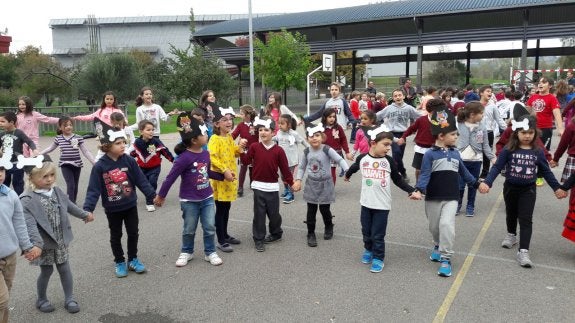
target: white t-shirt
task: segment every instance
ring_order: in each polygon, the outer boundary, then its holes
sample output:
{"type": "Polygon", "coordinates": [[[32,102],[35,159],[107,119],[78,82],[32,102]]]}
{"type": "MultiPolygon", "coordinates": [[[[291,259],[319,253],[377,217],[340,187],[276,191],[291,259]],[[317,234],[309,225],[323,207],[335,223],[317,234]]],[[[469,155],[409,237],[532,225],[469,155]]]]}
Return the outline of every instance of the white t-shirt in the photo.
{"type": "Polygon", "coordinates": [[[168,115],[165,112],[162,107],[156,104],[146,105],[139,106],[136,110],[136,124],[131,127],[133,131],[138,128],[138,123],[143,120],[147,120],[151,121],[154,125],[155,129],[154,130],[154,136],[159,136],[161,132],[160,129],[160,120],[165,121],[168,119],[168,115]]]}

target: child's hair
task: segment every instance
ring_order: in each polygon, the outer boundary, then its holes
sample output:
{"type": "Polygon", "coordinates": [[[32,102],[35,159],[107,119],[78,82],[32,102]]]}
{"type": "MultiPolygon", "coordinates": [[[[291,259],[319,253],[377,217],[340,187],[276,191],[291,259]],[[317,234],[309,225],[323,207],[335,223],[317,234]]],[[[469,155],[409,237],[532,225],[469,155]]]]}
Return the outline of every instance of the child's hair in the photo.
{"type": "MultiPolygon", "coordinates": [[[[100,148],[101,151],[105,153],[109,152],[113,144],[114,143],[103,143],[105,144],[101,144],[99,148],[100,148]]],[[[127,139],[123,137],[119,138],[117,138],[114,142],[118,141],[119,140],[123,140],[127,145],[127,139]]]]}
{"type": "Polygon", "coordinates": [[[330,89],[332,85],[333,86],[337,86],[337,88],[341,90],[341,84],[338,82],[332,82],[330,85],[330,89]]]}
{"type": "Polygon", "coordinates": [[[351,92],[351,98],[354,98],[360,95],[361,92],[356,90],[355,90],[351,92]]]}
{"type": "Polygon", "coordinates": [[[491,85],[485,85],[481,87],[480,87],[478,91],[480,95],[481,94],[486,90],[489,89],[492,89],[491,85]]]}
{"type": "Polygon", "coordinates": [[[59,135],[60,135],[63,133],[60,128],[64,127],[68,122],[72,122],[72,119],[68,116],[63,116],[59,118],[58,123],[58,128],[56,133],[59,135]]]}
{"type": "Polygon", "coordinates": [[[292,130],[296,130],[297,128],[297,121],[289,114],[282,114],[279,119],[284,119],[288,124],[292,130]]]}
{"type": "Polygon", "coordinates": [[[204,106],[206,105],[207,99],[210,93],[214,93],[213,91],[208,89],[203,92],[200,98],[200,106],[204,106]]]}
{"type": "Polygon", "coordinates": [[[143,131],[147,125],[151,125],[155,128],[154,124],[151,121],[147,120],[141,120],[138,124],[138,129],[139,131],[143,131]]]}
{"type": "Polygon", "coordinates": [[[247,105],[243,105],[240,107],[240,111],[243,111],[244,114],[248,116],[249,116],[250,121],[253,122],[256,116],[256,113],[254,108],[250,105],[245,104],[247,105]]]}
{"type": "Polygon", "coordinates": [[[483,105],[478,101],[471,101],[467,103],[466,103],[464,107],[458,111],[457,117],[457,121],[459,122],[463,122],[468,119],[471,115],[472,114],[476,114],[483,113],[484,109],[483,105]]]}
{"type": "Polygon", "coordinates": [[[385,94],[382,92],[377,92],[376,95],[376,100],[378,100],[378,101],[385,97],[385,94]]]}
{"type": "Polygon", "coordinates": [[[150,87],[146,86],[141,89],[139,94],[137,98],[135,100],[136,106],[141,106],[143,103],[144,102],[143,99],[144,92],[148,90],[151,91],[153,90],[150,87]]]}
{"type": "Polygon", "coordinates": [[[267,102],[264,110],[264,114],[269,116],[270,114],[271,116],[271,110],[275,108],[278,109],[279,109],[282,103],[282,95],[278,92],[272,92],[266,97],[274,97],[274,103],[272,104],[268,103],[267,102]]]}
{"type": "Polygon", "coordinates": [[[12,111],[6,111],[1,113],[0,112],[0,117],[2,117],[8,121],[10,123],[14,123],[16,126],[17,118],[16,114],[12,111]]]}
{"type": "MultiPolygon", "coordinates": [[[[101,105],[100,104],[100,109],[104,109],[106,107],[105,98],[106,96],[110,95],[114,97],[114,100],[112,105],[114,108],[118,108],[115,94],[111,91],[106,91],[103,95],[101,105]]],[[[140,103],[139,105],[137,102],[138,99],[136,99],[136,105],[138,106],[142,104],[140,103]]]]}
{"type": "Polygon", "coordinates": [[[515,100],[519,101],[523,96],[524,94],[520,91],[515,91],[514,93],[513,91],[513,96],[515,100]]]}
{"type": "Polygon", "coordinates": [[[53,173],[52,172],[56,175],[56,166],[54,163],[50,162],[43,162],[41,168],[35,167],[31,168],[31,169],[26,178],[26,187],[29,191],[33,191],[37,188],[36,187],[33,182],[33,178],[40,177],[42,177],[49,173],[53,173]]]}
{"type": "Polygon", "coordinates": [[[392,92],[392,96],[395,94],[393,93],[400,92],[403,94],[403,90],[399,88],[397,88],[393,90],[392,92]]]}
{"type": "Polygon", "coordinates": [[[192,108],[191,115],[194,116],[201,116],[204,120],[206,117],[206,115],[203,109],[201,108],[197,107],[193,109],[192,108]]]}
{"type": "Polygon", "coordinates": [[[126,125],[126,120],[123,114],[119,112],[113,112],[110,116],[110,120],[112,124],[122,122],[124,128],[126,125]]]}
{"type": "Polygon", "coordinates": [[[437,89],[434,87],[433,86],[429,86],[426,90],[426,91],[428,95],[432,95],[433,93],[437,92],[437,89]]]}
{"type": "MultiPolygon", "coordinates": [[[[327,123],[327,119],[330,115],[335,114],[336,114],[336,110],[333,108],[326,108],[323,113],[322,116],[321,121],[324,126],[328,125],[327,123]]],[[[336,119],[335,124],[337,124],[337,120],[336,119]]]]}
{"type": "Polygon", "coordinates": [[[444,110],[447,108],[446,102],[444,100],[435,98],[427,101],[425,108],[428,113],[431,114],[435,111],[439,111],[444,110]]]}
{"type": "Polygon", "coordinates": [[[380,133],[379,133],[373,141],[369,136],[370,142],[374,142],[376,143],[384,139],[388,139],[392,141],[393,141],[394,137],[393,133],[391,132],[384,131],[380,133]]]}
{"type": "MultiPolygon", "coordinates": [[[[22,113],[27,114],[31,114],[34,108],[33,107],[33,103],[30,97],[26,96],[22,96],[18,98],[19,102],[21,100],[25,102],[26,107],[24,112],[22,113]]],[[[19,113],[20,113],[19,109],[18,112],[19,113]]]]}
{"type": "Polygon", "coordinates": [[[465,98],[465,92],[463,91],[458,91],[456,95],[457,97],[457,99],[462,100],[465,98]]]}
{"type": "Polygon", "coordinates": [[[365,115],[372,123],[373,124],[375,124],[376,120],[376,113],[372,110],[365,110],[367,111],[363,111],[360,116],[361,118],[361,115],[365,115]]]}
{"type": "MultiPolygon", "coordinates": [[[[520,142],[518,136],[519,131],[524,129],[520,128],[514,131],[513,131],[506,146],[509,151],[514,151],[520,148],[520,142]]],[[[537,144],[537,141],[540,135],[538,129],[534,127],[529,129],[535,131],[533,138],[530,144],[532,150],[540,149],[537,144]]],[[[525,119],[529,119],[529,123],[534,125],[536,122],[534,116],[526,116],[517,121],[521,121],[525,119]]]]}
{"type": "Polygon", "coordinates": [[[545,78],[544,76],[539,78],[539,82],[549,83],[550,86],[553,86],[555,84],[554,79],[546,77],[545,78]]]}
{"type": "MultiPolygon", "coordinates": [[[[219,123],[224,119],[222,118],[219,120],[215,120],[214,118],[213,129],[213,133],[217,135],[220,135],[220,128],[219,123]]],[[[232,117],[232,129],[234,125],[233,124],[234,121],[232,117]]]]}

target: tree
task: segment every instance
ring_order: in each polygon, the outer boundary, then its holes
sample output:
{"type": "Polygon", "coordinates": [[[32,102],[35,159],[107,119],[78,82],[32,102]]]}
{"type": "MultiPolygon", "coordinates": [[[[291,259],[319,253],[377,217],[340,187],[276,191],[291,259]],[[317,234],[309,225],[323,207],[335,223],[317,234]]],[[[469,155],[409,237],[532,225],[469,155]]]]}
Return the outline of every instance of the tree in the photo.
{"type": "Polygon", "coordinates": [[[112,54],[89,54],[84,62],[82,62],[79,71],[74,77],[74,85],[77,90],[80,97],[89,100],[99,100],[103,93],[112,89],[116,95],[118,102],[124,102],[129,99],[133,99],[144,84],[142,74],[138,68],[137,62],[133,56],[128,53],[114,53],[112,54]]]}
{"type": "Polygon", "coordinates": [[[0,88],[9,89],[15,86],[17,79],[16,68],[18,67],[19,63],[15,55],[11,54],[6,55],[0,55],[0,88]]]}
{"type": "Polygon", "coordinates": [[[184,50],[176,48],[172,46],[170,52],[176,57],[167,59],[167,65],[171,73],[166,76],[166,84],[172,95],[178,99],[188,99],[197,102],[203,91],[209,89],[217,93],[218,102],[224,106],[228,104],[229,100],[237,89],[237,83],[233,80],[228,72],[214,56],[204,57],[204,50],[200,47],[188,48],[184,50]]]}
{"type": "Polygon", "coordinates": [[[465,77],[466,69],[464,64],[459,61],[455,60],[446,60],[440,61],[435,63],[435,68],[429,73],[428,78],[429,83],[433,85],[438,87],[457,86],[461,85],[465,83],[465,77]]]}
{"type": "Polygon", "coordinates": [[[254,67],[256,78],[260,80],[264,79],[266,84],[272,88],[284,92],[285,99],[285,91],[289,88],[295,88],[299,90],[305,90],[307,86],[306,81],[307,74],[311,71],[313,64],[305,36],[299,33],[291,34],[284,29],[280,32],[267,34],[267,41],[265,43],[258,39],[255,40],[254,49],[254,67]]]}

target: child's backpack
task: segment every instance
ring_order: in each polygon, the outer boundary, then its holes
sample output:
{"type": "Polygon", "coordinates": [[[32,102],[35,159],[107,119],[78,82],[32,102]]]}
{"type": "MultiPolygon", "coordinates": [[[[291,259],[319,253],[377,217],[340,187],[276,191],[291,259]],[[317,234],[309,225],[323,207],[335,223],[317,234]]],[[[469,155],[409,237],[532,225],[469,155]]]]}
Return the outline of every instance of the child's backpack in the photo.
{"type": "MultiPolygon", "coordinates": [[[[331,157],[329,155],[329,151],[330,147],[329,146],[324,144],[322,148],[323,152],[331,159],[331,157]]],[[[306,147],[304,150],[304,157],[307,161],[307,157],[309,153],[309,147],[306,147]]]]}

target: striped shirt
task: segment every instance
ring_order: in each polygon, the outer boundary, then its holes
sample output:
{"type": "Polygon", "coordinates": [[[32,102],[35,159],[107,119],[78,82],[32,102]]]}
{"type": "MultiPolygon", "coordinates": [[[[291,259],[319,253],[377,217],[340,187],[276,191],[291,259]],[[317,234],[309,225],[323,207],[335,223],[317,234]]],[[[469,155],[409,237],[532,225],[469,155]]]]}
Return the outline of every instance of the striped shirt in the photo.
{"type": "Polygon", "coordinates": [[[83,163],[80,154],[80,150],[93,165],[94,163],[94,158],[84,145],[84,138],[78,135],[74,134],[68,138],[63,135],[57,135],[54,139],[54,141],[51,146],[42,151],[41,154],[49,153],[54,150],[59,146],[61,153],[58,166],[61,166],[65,164],[72,165],[76,167],[82,167],[83,163]]]}

